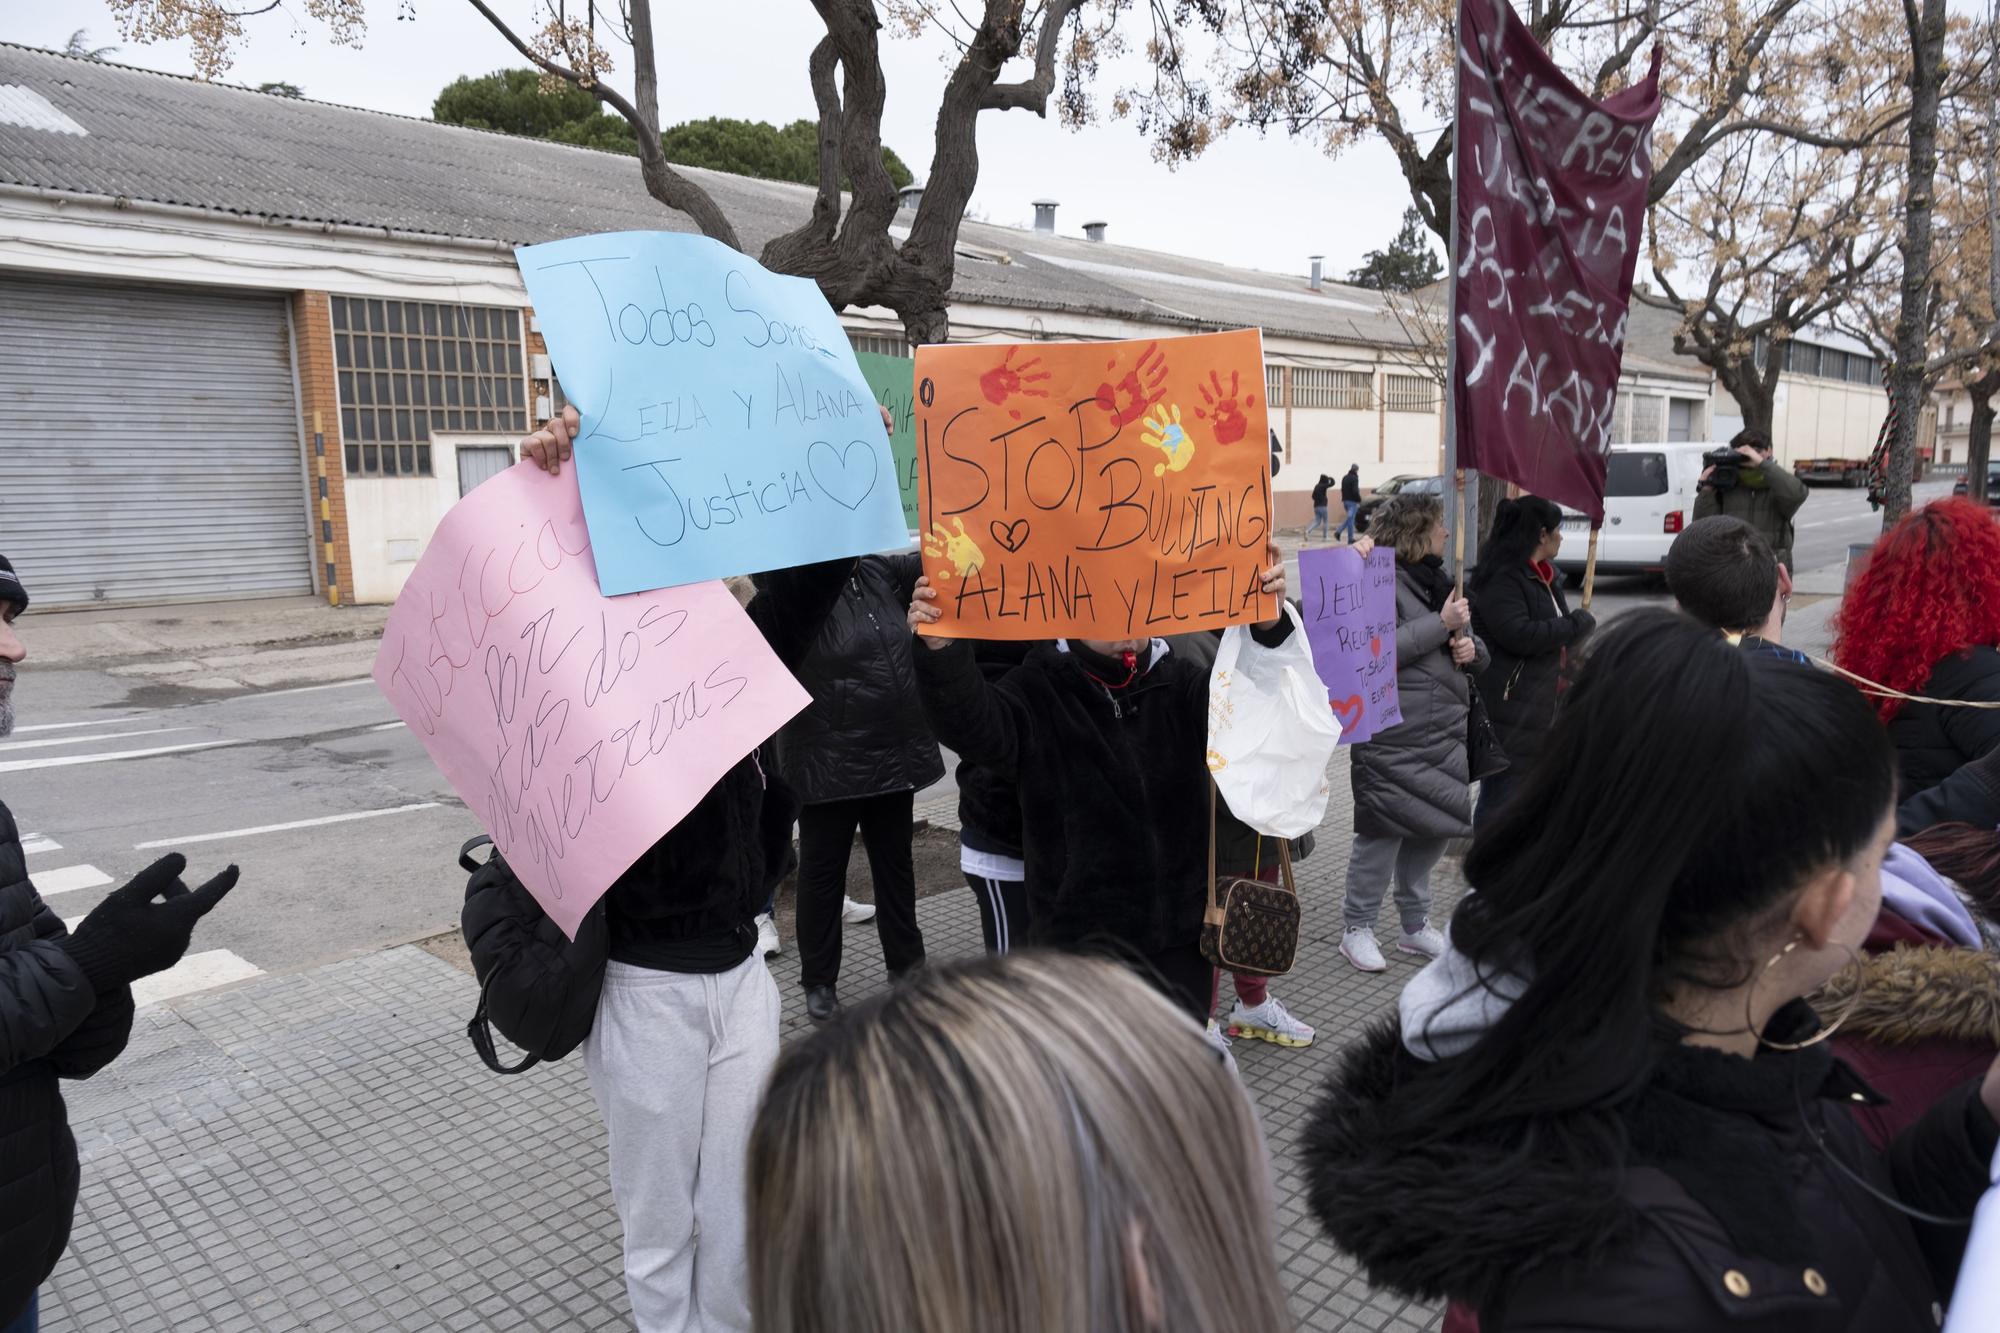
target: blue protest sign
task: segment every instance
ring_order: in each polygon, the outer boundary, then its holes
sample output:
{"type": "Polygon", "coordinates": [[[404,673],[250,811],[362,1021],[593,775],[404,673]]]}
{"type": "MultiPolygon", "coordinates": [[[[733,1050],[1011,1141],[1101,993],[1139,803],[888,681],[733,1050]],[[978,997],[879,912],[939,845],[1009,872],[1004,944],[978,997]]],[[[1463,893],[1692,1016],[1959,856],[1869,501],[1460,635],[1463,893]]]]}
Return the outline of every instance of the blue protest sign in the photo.
{"type": "Polygon", "coordinates": [[[742,254],[705,237],[658,231],[593,235],[516,249],[517,259],[563,391],[582,417],[574,459],[601,590],[607,597],[900,547],[908,541],[890,447],[875,400],[837,318],[813,282],[771,273],[742,254]]]}

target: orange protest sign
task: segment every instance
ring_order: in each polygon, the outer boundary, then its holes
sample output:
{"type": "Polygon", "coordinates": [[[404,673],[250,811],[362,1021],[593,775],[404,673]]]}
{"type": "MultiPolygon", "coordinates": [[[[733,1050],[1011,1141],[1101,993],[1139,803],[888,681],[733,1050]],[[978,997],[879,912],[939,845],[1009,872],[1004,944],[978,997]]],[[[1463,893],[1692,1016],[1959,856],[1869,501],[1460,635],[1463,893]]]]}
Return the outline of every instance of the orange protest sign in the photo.
{"type": "Polygon", "coordinates": [[[1258,589],[1272,528],[1261,333],[1250,330],[1128,342],[919,347],[916,352],[918,480],[924,563],[943,617],[922,632],[944,636],[998,639],[1141,638],[1266,620],[1278,615],[1277,600],[1258,589]]]}

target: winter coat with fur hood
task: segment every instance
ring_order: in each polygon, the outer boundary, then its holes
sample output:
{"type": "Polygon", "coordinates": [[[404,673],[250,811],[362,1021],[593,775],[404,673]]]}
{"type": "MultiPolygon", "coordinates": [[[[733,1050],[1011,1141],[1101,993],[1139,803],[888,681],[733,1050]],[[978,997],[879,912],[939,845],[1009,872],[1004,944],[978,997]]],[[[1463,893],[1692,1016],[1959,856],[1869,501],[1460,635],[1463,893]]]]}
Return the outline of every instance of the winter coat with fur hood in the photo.
{"type": "Polygon", "coordinates": [[[1901,944],[1866,959],[1861,968],[1837,974],[1814,1002],[1826,1015],[1847,1015],[1834,1041],[1836,1052],[1888,1101],[1855,1107],[1855,1117],[1870,1140],[1879,1149],[1915,1123],[1932,1104],[1969,1080],[1980,1078],[2000,1052],[2000,960],[1982,950],[1936,945],[1901,944]]]}
{"type": "MultiPolygon", "coordinates": [[[[1312,1209],[1335,1243],[1361,1261],[1371,1283],[1422,1299],[1452,1298],[1478,1310],[1481,1333],[1668,1333],[1935,1333],[1967,1232],[1915,1224],[1873,1197],[1830,1161],[1829,1154],[1884,1193],[1943,1216],[1970,1216],[1999,1133],[1970,1083],[1942,1098],[1882,1156],[1869,1149],[1845,1108],[1877,1096],[1823,1045],[1749,1059],[1682,1045],[1662,1048],[1649,1083],[1622,1105],[1593,1117],[1498,1123],[1440,1139],[1415,1114],[1412,1091],[1442,1067],[1412,1056],[1396,1027],[1384,1024],[1348,1050],[1308,1128],[1303,1150],[1312,1209]]],[[[1820,1021],[1797,1003],[1773,1020],[1774,1036],[1806,1035],[1820,1021]]]]}

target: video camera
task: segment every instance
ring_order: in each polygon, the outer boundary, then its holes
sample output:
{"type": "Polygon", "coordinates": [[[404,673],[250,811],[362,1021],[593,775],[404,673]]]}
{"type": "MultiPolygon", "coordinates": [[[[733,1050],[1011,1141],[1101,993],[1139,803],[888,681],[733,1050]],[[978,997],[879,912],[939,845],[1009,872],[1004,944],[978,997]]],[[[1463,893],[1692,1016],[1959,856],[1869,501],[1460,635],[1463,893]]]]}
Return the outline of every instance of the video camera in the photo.
{"type": "Polygon", "coordinates": [[[1703,454],[1703,463],[1711,470],[1709,476],[1699,485],[1711,487],[1719,493],[1733,490],[1740,482],[1741,469],[1745,461],[1743,456],[1735,447],[1721,446],[1703,454]]]}

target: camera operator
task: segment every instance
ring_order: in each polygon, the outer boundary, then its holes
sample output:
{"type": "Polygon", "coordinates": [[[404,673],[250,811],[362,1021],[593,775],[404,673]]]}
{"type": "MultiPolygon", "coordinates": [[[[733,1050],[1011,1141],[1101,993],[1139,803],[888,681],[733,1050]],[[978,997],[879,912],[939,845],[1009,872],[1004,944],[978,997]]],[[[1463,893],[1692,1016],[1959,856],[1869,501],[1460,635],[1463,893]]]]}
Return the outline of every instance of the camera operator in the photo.
{"type": "Polygon", "coordinates": [[[1788,572],[1793,570],[1794,516],[1807,500],[1806,485],[1775,461],[1769,437],[1759,430],[1745,429],[1732,438],[1729,447],[1705,455],[1706,466],[1699,480],[1693,518],[1697,520],[1719,514],[1737,518],[1749,523],[1771,546],[1778,561],[1788,572]]]}

